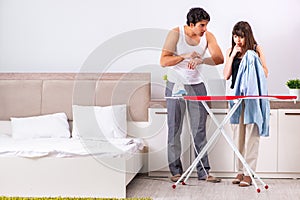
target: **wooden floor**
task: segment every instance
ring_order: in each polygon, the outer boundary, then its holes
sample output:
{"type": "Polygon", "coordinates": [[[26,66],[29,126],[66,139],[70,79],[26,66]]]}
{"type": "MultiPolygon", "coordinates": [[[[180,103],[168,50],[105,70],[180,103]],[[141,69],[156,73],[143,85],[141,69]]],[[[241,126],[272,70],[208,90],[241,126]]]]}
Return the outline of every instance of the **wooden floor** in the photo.
{"type": "Polygon", "coordinates": [[[249,187],[243,188],[240,187],[231,183],[231,179],[222,179],[222,183],[208,183],[204,181],[199,181],[195,178],[190,178],[188,181],[188,185],[178,185],[175,190],[172,187],[172,182],[167,178],[153,177],[149,177],[146,175],[138,175],[127,187],[127,197],[150,197],[154,200],[174,200],[178,199],[195,200],[203,199],[204,200],[250,200],[254,199],[265,200],[300,200],[300,179],[263,179],[264,182],[269,185],[269,189],[266,190],[257,182],[262,192],[258,193],[253,185],[249,187]]]}

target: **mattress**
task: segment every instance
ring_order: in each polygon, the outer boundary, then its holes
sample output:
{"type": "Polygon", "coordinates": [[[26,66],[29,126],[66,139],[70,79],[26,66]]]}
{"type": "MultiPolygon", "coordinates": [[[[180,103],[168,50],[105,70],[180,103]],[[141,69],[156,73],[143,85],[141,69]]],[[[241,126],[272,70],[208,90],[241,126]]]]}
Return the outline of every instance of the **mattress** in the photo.
{"type": "Polygon", "coordinates": [[[136,138],[120,138],[98,139],[90,139],[68,138],[46,138],[24,139],[13,139],[13,138],[3,134],[0,134],[0,157],[21,157],[30,158],[53,157],[76,157],[91,156],[91,155],[99,157],[126,157],[138,152],[144,148],[144,144],[142,139],[136,138]]]}

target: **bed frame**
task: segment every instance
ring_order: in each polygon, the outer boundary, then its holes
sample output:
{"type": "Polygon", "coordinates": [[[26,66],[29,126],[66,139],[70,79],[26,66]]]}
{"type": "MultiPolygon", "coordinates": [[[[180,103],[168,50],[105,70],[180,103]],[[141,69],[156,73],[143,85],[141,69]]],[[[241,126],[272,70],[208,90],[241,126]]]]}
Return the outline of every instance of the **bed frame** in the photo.
{"type": "MultiPolygon", "coordinates": [[[[149,73],[107,73],[103,74],[89,73],[82,74],[68,73],[0,73],[0,133],[11,134],[10,117],[23,117],[53,113],[58,112],[65,112],[72,126],[72,104],[83,105],[90,105],[103,106],[121,104],[128,104],[128,110],[127,116],[129,123],[136,122],[144,122],[148,121],[148,109],[150,101],[150,80],[151,78],[149,73]]],[[[126,198],[126,187],[143,166],[145,154],[139,153],[127,158],[106,158],[99,160],[92,156],[88,157],[62,158],[47,157],[35,159],[30,159],[18,157],[0,157],[1,168],[0,173],[0,196],[45,197],[105,197],[126,198]],[[117,166],[117,170],[109,164],[117,166]]],[[[133,132],[137,135],[142,135],[142,131],[135,127],[133,132]]]]}

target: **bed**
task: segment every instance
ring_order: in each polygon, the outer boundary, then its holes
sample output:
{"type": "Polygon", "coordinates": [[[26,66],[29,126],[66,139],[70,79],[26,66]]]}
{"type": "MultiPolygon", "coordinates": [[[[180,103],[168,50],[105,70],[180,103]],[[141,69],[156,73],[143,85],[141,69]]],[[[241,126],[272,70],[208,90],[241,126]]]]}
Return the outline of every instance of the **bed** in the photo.
{"type": "MultiPolygon", "coordinates": [[[[148,110],[150,99],[150,73],[106,73],[102,74],[92,73],[79,74],[73,73],[0,73],[0,161],[1,165],[0,176],[0,196],[53,197],[57,196],[66,197],[111,197],[122,198],[126,197],[126,187],[135,176],[143,167],[145,157],[143,140],[135,137],[141,135],[143,130],[136,127],[131,131],[132,124],[142,122],[148,122],[148,110]],[[74,110],[90,108],[99,108],[103,116],[106,112],[101,108],[110,108],[121,105],[126,107],[125,112],[127,123],[131,123],[127,130],[125,123],[126,135],[114,138],[107,138],[106,133],[108,129],[101,129],[105,137],[91,136],[82,138],[81,131],[77,131],[77,137],[74,131],[86,116],[79,112],[80,117],[76,117],[76,126],[74,110]],[[28,126],[28,119],[39,117],[58,115],[66,118],[70,134],[68,137],[56,137],[52,138],[44,137],[23,138],[24,130],[30,130],[34,127],[50,127],[42,131],[38,130],[42,135],[57,125],[45,125],[43,121],[30,121],[32,125],[28,126]]],[[[93,121],[93,117],[89,120],[84,120],[89,122],[93,121]]]]}

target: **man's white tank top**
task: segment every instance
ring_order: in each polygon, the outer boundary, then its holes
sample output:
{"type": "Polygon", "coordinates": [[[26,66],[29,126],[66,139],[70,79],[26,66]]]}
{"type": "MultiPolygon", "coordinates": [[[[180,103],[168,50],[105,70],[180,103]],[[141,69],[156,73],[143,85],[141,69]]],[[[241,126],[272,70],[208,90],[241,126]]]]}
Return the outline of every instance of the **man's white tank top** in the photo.
{"type": "MultiPolygon", "coordinates": [[[[184,60],[177,64],[171,67],[168,67],[168,73],[167,71],[168,80],[175,83],[182,84],[197,84],[203,82],[203,80],[201,77],[200,70],[198,67],[193,70],[192,69],[188,69],[188,63],[191,59],[184,59],[184,60]]],[[[207,49],[207,45],[206,32],[204,34],[201,38],[199,44],[194,46],[187,44],[184,31],[184,27],[179,27],[179,38],[176,47],[176,54],[179,55],[193,52],[194,51],[198,52],[202,57],[202,59],[207,49]]]]}

